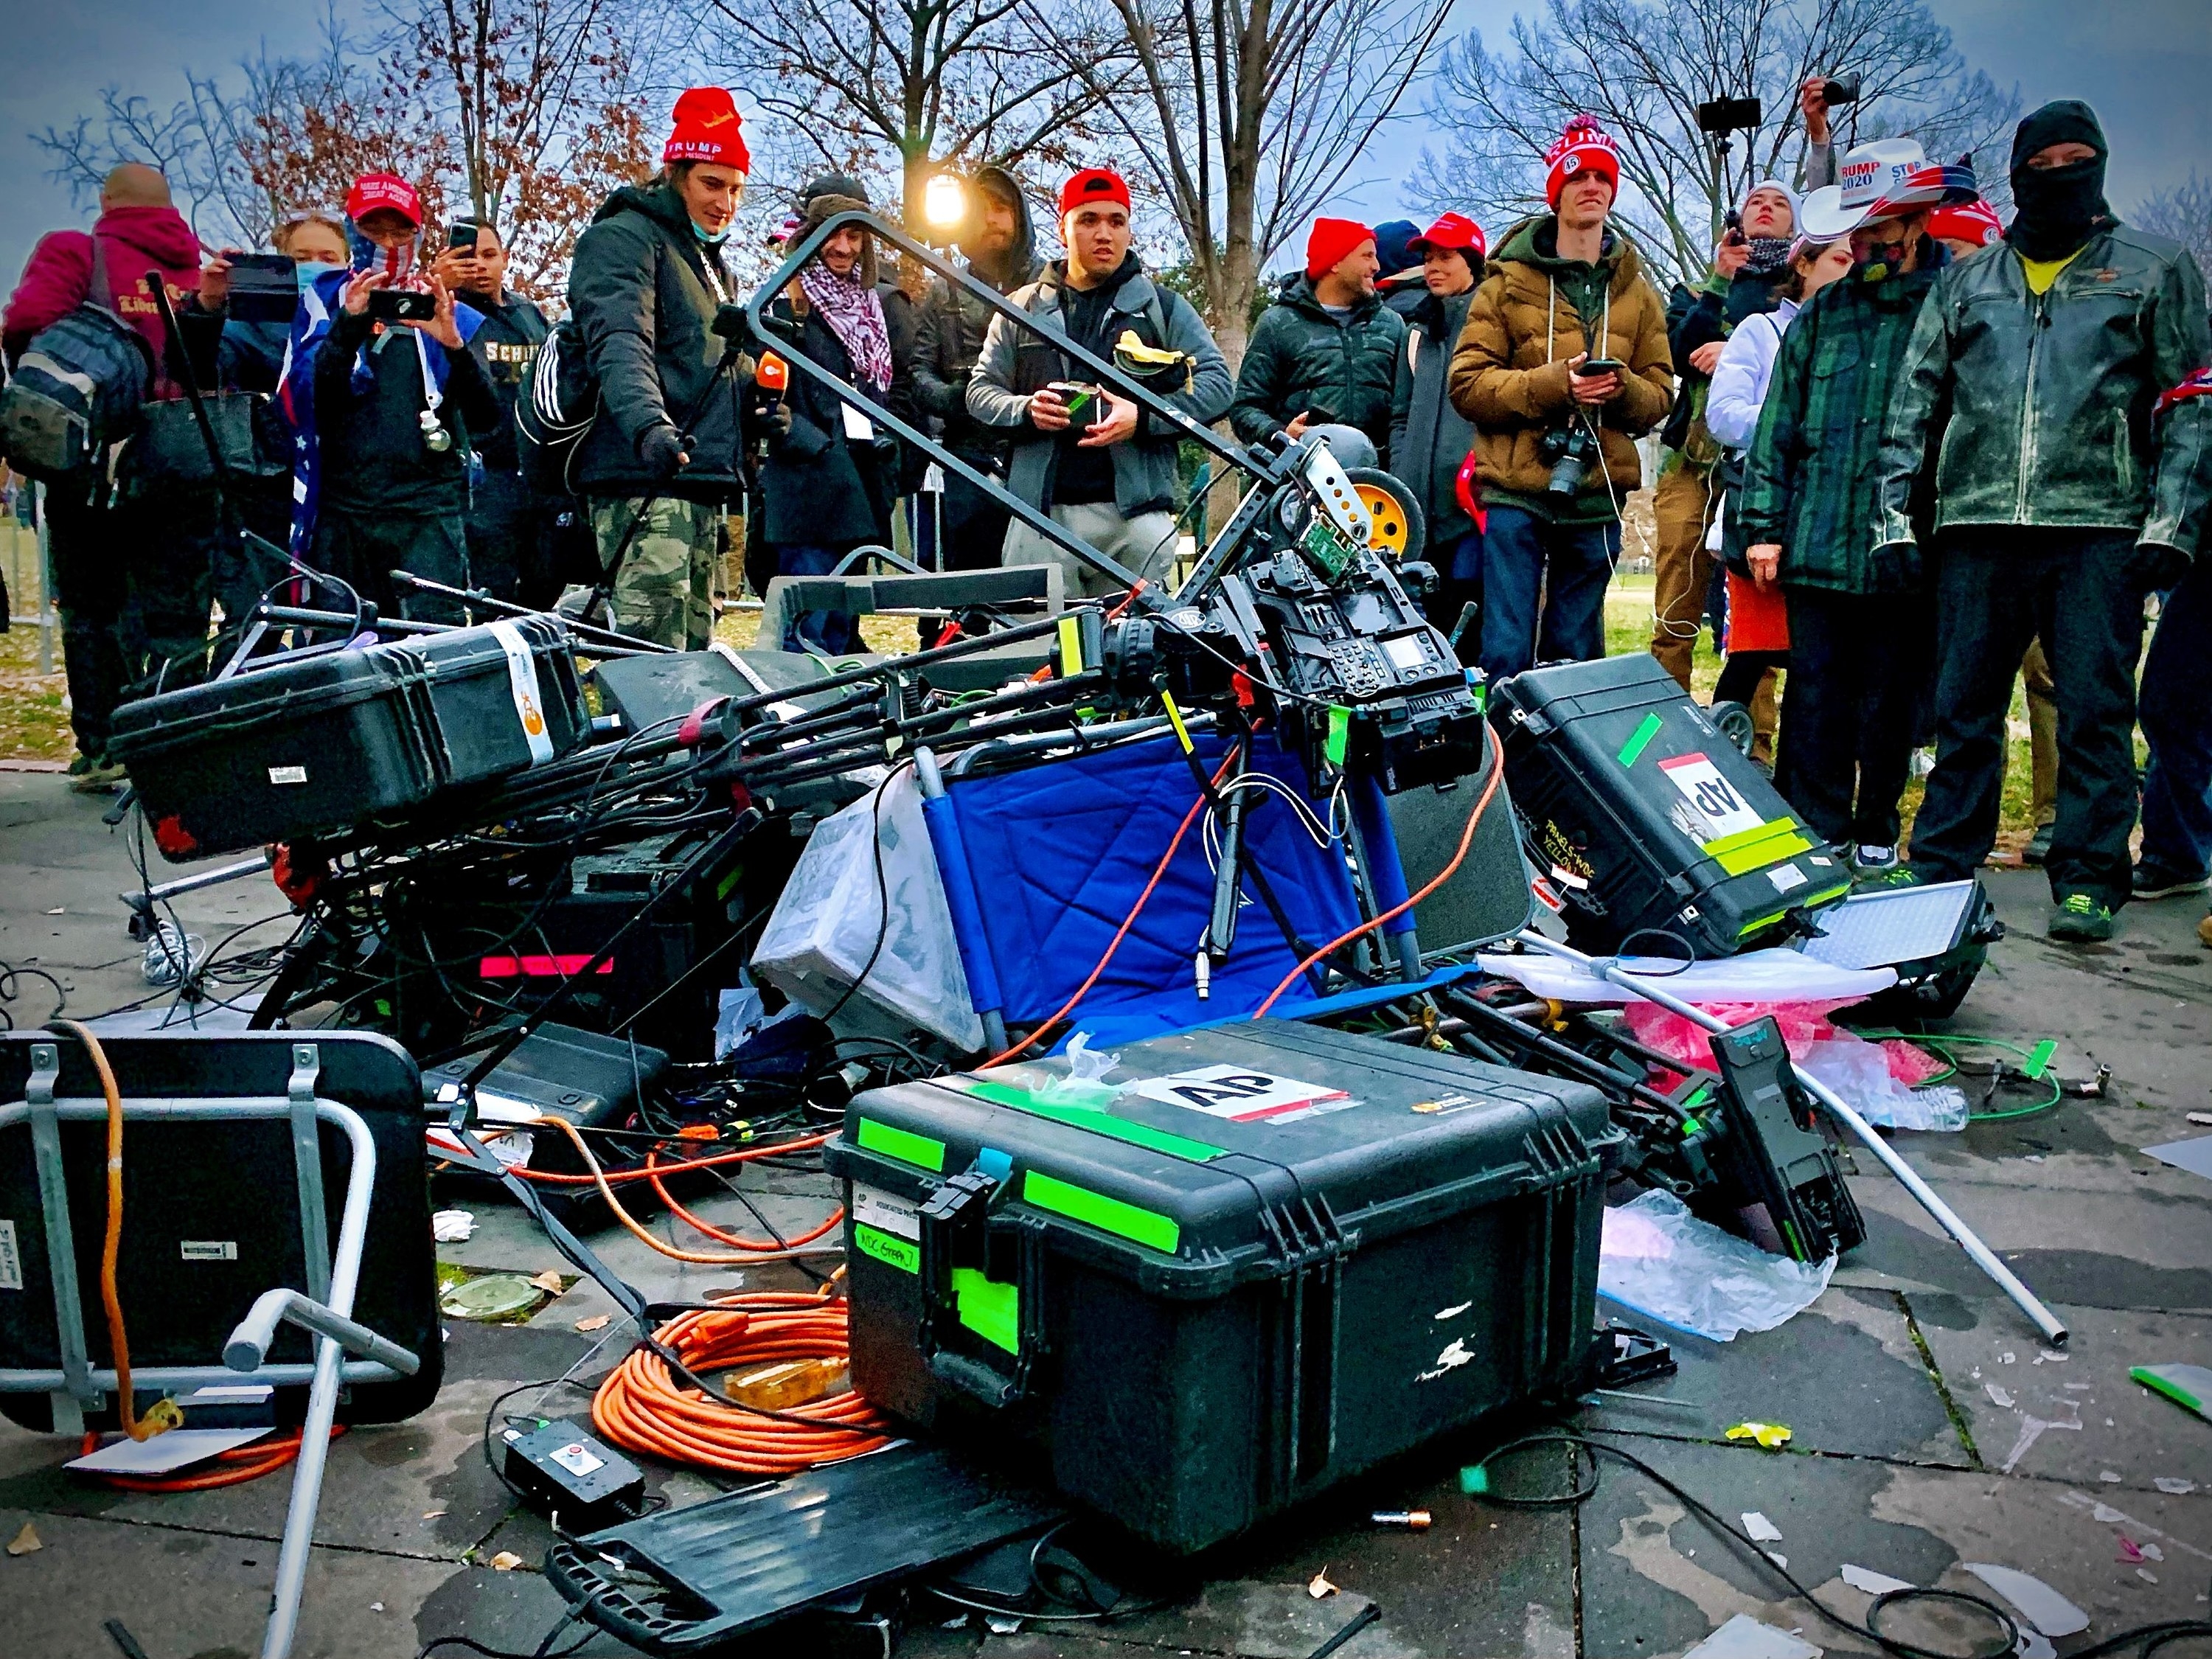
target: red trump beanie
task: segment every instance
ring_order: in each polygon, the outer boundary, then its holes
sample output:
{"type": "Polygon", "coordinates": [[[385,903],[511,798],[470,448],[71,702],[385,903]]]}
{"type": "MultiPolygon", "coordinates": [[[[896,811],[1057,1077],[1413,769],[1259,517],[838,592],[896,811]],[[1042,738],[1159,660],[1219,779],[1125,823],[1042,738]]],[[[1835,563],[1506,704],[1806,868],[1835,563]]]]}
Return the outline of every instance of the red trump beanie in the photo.
{"type": "Polygon", "coordinates": [[[1546,152],[1547,204],[1555,210],[1565,185],[1584,172],[1595,172],[1607,178],[1617,196],[1619,188],[1620,167],[1616,144],[1592,116],[1583,114],[1571,120],[1561,137],[1546,152]]]}
{"type": "Polygon", "coordinates": [[[1314,222],[1306,246],[1305,273],[1310,279],[1317,279],[1365,244],[1375,240],[1375,230],[1363,223],[1344,219],[1320,217],[1314,222]]]}
{"type": "Polygon", "coordinates": [[[679,95],[673,110],[673,128],[662,152],[664,163],[688,162],[714,163],[733,167],[741,173],[750,173],[750,151],[741,134],[741,118],[728,91],[720,87],[689,88],[679,95]]]}

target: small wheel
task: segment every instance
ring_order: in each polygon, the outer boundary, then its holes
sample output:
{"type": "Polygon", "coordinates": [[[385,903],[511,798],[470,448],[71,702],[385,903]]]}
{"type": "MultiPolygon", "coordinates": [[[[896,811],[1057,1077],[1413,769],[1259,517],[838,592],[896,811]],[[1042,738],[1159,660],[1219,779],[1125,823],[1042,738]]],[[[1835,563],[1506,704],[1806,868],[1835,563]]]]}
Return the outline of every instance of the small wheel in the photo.
{"type": "Polygon", "coordinates": [[[1717,731],[1745,757],[1750,757],[1755,742],[1756,733],[1751,712],[1743,703],[1730,701],[1713,702],[1708,713],[1717,731]]]}
{"type": "Polygon", "coordinates": [[[1410,489],[1395,476],[1376,468],[1352,469],[1346,474],[1371,521],[1369,546],[1395,565],[1420,559],[1426,540],[1422,512],[1410,489]]]}

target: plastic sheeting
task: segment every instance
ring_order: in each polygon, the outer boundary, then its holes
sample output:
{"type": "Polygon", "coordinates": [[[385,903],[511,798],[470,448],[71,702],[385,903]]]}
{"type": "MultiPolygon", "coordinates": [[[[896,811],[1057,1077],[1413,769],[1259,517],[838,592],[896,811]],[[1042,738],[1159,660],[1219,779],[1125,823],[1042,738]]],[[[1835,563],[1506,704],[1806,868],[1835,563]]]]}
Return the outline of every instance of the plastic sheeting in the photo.
{"type": "MultiPolygon", "coordinates": [[[[1957,1088],[1916,1086],[1941,1072],[1942,1064],[1910,1042],[1893,1039],[1877,1045],[1832,1024],[1826,1016],[1842,1003],[1821,1001],[1789,1004],[1705,1004],[1705,1010],[1735,1026],[1770,1014],[1776,1019],[1793,1060],[1870,1121],[1880,1127],[1936,1132],[1962,1131],[1969,1120],[1966,1097],[1957,1088]]],[[[1632,1004],[1623,1011],[1623,1023],[1638,1041],[1700,1070],[1714,1070],[1708,1032],[1684,1018],[1650,1004],[1632,1004]]]]}
{"type": "MultiPolygon", "coordinates": [[[[1622,957],[1620,964],[1628,971],[1646,973],[1656,988],[1679,999],[1693,1003],[1826,1001],[1835,1007],[1865,1000],[1896,983],[1894,969],[1845,969],[1814,961],[1796,951],[1770,947],[1684,968],[1679,958],[1622,957]]],[[[1571,962],[1544,953],[1484,952],[1476,958],[1485,972],[1515,980],[1537,995],[1568,1003],[1588,1005],[1635,1005],[1641,1000],[1633,991],[1597,976],[1571,962]]]]}
{"type": "Polygon", "coordinates": [[[869,794],[817,826],[767,924],[750,964],[751,975],[819,1015],[838,1009],[833,1029],[902,1036],[919,1030],[971,1054],[984,1047],[984,1031],[973,1005],[912,772],[900,771],[869,794]]]}
{"type": "Polygon", "coordinates": [[[1834,1256],[1814,1265],[1770,1255],[1698,1218],[1673,1194],[1654,1189],[1604,1213],[1598,1288],[1601,1294],[1647,1318],[1715,1341],[1729,1341],[1741,1332],[1772,1329],[1811,1304],[1826,1287],[1837,1263],[1834,1256]]]}

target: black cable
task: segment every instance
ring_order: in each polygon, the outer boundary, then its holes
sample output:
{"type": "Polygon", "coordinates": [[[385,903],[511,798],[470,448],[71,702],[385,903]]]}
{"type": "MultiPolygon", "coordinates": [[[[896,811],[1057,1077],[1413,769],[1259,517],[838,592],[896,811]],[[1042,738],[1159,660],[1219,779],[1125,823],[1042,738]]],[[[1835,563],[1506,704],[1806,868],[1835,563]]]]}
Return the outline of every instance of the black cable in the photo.
{"type": "MultiPolygon", "coordinates": [[[[1589,1478],[1562,1494],[1479,1492],[1479,1498],[1506,1507],[1545,1508],[1578,1504],[1595,1494],[1598,1486],[1598,1453],[1611,1456],[1651,1480],[1718,1534],[1747,1551],[1754,1565],[1786,1583],[1794,1595],[1833,1627],[1869,1641],[1899,1659],[1990,1659],[2013,1651],[2019,1641],[2019,1624],[2006,1609],[1979,1595],[1954,1589],[1911,1586],[1877,1596],[1864,1623],[1855,1623],[1831,1609],[1775,1559],[1713,1509],[1649,1463],[1621,1447],[1571,1431],[1558,1429],[1521,1437],[1490,1451],[1479,1467],[1487,1473],[1503,1458],[1550,1444],[1569,1447],[1571,1468],[1577,1451],[1589,1460],[1589,1478]],[[1945,1653],[1882,1634],[1876,1627],[1881,1610],[1916,1600],[1940,1601],[1972,1607],[1990,1620],[2002,1635],[2002,1644],[1972,1656],[1945,1653]]],[[[2159,1647],[2187,1636],[2212,1636],[2212,1620],[2165,1621],[2123,1632],[2072,1655],[2070,1659],[2091,1659],[2143,1644],[2141,1659],[2145,1659],[2159,1647]]]]}
{"type": "Polygon", "coordinates": [[[828,1025],[860,990],[878,962],[888,939],[890,908],[881,832],[881,809],[884,795],[901,771],[915,763],[910,759],[896,765],[876,790],[871,810],[873,864],[879,908],[879,918],[876,939],[859,973],[828,1011],[818,1017],[828,1025]]]}
{"type": "MultiPolygon", "coordinates": [[[[16,1000],[20,995],[17,982],[20,976],[28,975],[45,980],[53,990],[57,1001],[44,1024],[62,1014],[67,1006],[67,993],[60,980],[46,970],[34,967],[19,967],[0,960],[0,1004],[16,1000]]],[[[12,1013],[4,1007],[0,1007],[0,1031],[15,1030],[16,1026],[12,1013]]]]}

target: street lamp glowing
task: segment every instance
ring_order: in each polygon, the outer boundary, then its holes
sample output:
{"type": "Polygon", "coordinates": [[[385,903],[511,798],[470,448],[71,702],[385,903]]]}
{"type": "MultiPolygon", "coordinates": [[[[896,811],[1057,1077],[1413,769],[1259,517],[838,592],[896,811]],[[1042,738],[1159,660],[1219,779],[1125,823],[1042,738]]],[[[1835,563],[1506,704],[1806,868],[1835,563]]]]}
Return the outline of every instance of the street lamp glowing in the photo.
{"type": "Polygon", "coordinates": [[[967,198],[964,183],[957,174],[947,172],[933,174],[925,185],[924,210],[926,219],[933,228],[949,230],[961,223],[967,211],[967,198]]]}

